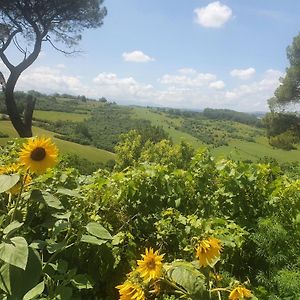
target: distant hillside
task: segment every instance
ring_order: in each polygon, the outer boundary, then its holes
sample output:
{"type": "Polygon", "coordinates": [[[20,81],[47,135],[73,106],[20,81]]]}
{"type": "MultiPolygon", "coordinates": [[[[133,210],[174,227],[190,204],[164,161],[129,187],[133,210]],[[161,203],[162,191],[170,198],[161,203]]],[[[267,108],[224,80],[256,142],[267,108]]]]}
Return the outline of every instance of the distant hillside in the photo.
{"type": "MultiPolygon", "coordinates": [[[[87,99],[83,96],[75,97],[68,95],[60,95],[50,96],[37,94],[36,109],[34,113],[34,124],[36,128],[42,128],[40,132],[46,132],[60,140],[60,143],[73,142],[69,144],[64,144],[65,151],[73,151],[75,145],[81,144],[81,147],[90,147],[89,149],[104,149],[111,153],[118,142],[120,134],[125,133],[132,129],[137,129],[142,136],[143,142],[149,140],[157,142],[163,139],[169,139],[176,143],[183,141],[190,143],[194,148],[207,147],[217,156],[230,156],[235,159],[244,160],[257,160],[269,157],[282,162],[295,161],[300,161],[300,148],[288,152],[272,148],[269,144],[260,118],[252,114],[243,113],[225,109],[206,109],[201,112],[164,108],[153,108],[122,106],[110,103],[104,98],[99,101],[87,99]]],[[[0,143],[7,135],[13,136],[11,129],[3,130],[4,123],[0,122],[0,143]]],[[[25,93],[18,93],[18,105],[22,112],[25,93]]],[[[92,161],[95,155],[87,155],[88,151],[83,155],[92,161]]],[[[1,96],[0,98],[0,112],[5,113],[5,106],[1,105],[1,96]]],[[[110,153],[109,160],[113,157],[110,153]]]]}

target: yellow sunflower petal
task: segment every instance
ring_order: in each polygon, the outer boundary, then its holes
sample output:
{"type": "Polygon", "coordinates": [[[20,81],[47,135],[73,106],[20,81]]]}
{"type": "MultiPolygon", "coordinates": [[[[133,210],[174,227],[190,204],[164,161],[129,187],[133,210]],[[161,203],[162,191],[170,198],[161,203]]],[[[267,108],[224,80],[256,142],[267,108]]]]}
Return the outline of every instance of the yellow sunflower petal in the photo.
{"type": "Polygon", "coordinates": [[[39,174],[44,173],[47,169],[55,166],[57,162],[58,152],[57,148],[52,142],[50,138],[46,138],[42,137],[43,138],[34,138],[28,139],[27,143],[23,145],[23,147],[19,155],[20,161],[24,166],[32,172],[39,174]]]}
{"type": "Polygon", "coordinates": [[[137,261],[138,266],[137,271],[146,282],[155,279],[159,278],[161,275],[163,263],[162,263],[164,255],[159,255],[159,252],[157,251],[154,252],[153,248],[150,248],[145,250],[145,255],[143,254],[141,255],[143,259],[137,261]]]}

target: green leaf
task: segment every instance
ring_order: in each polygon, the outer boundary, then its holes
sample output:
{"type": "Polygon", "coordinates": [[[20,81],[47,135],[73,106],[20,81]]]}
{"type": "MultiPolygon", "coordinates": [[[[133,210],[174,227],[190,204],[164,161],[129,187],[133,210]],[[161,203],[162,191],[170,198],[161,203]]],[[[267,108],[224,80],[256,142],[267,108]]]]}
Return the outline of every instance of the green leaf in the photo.
{"type": "Polygon", "coordinates": [[[167,275],[177,284],[183,287],[187,291],[189,295],[196,297],[194,298],[200,297],[206,291],[205,284],[205,276],[191,263],[183,261],[175,261],[167,266],[167,275]]]}
{"type": "Polygon", "coordinates": [[[56,236],[62,232],[67,230],[69,227],[70,223],[63,220],[57,220],[59,221],[55,222],[53,231],[53,235],[56,236]]]}
{"type": "Polygon", "coordinates": [[[71,281],[74,286],[78,289],[80,290],[83,289],[92,289],[93,287],[92,283],[90,281],[87,276],[88,275],[79,274],[77,275],[75,275],[73,279],[71,281]]]}
{"type": "Polygon", "coordinates": [[[86,228],[89,233],[101,239],[107,240],[111,240],[112,238],[111,234],[101,225],[97,223],[93,222],[87,224],[86,228]]]}
{"type": "Polygon", "coordinates": [[[48,245],[47,248],[48,252],[51,254],[55,252],[63,250],[65,247],[66,249],[67,243],[65,241],[61,241],[63,242],[55,243],[55,242],[48,245]]]}
{"type": "Polygon", "coordinates": [[[64,208],[61,203],[60,200],[51,194],[46,192],[43,192],[43,197],[46,203],[49,207],[54,208],[58,210],[64,209],[64,208]]]}
{"type": "Polygon", "coordinates": [[[57,190],[57,193],[73,197],[77,198],[81,198],[81,195],[77,192],[73,190],[62,188],[61,188],[57,190]]]}
{"type": "Polygon", "coordinates": [[[34,249],[38,249],[41,250],[45,248],[47,244],[45,241],[41,240],[35,240],[28,246],[34,249]]]}
{"type": "Polygon", "coordinates": [[[45,287],[44,282],[40,282],[40,283],[30,290],[24,295],[23,300],[31,300],[35,298],[43,293],[45,287]]]}
{"type": "Polygon", "coordinates": [[[28,258],[28,245],[26,240],[22,237],[13,237],[7,242],[2,242],[0,245],[0,259],[1,259],[7,263],[13,265],[22,269],[25,270],[28,258]]]}
{"type": "Polygon", "coordinates": [[[17,221],[14,221],[6,227],[3,231],[3,234],[7,236],[13,233],[25,223],[21,223],[17,221]]]}
{"type": "Polygon", "coordinates": [[[13,174],[11,175],[0,175],[0,193],[1,193],[5,192],[9,190],[19,182],[20,176],[17,174],[13,174]]]}
{"type": "Polygon", "coordinates": [[[27,265],[25,271],[12,265],[6,263],[0,267],[0,288],[7,294],[12,296],[8,299],[22,299],[25,294],[30,290],[36,286],[40,280],[42,273],[42,263],[38,254],[35,250],[29,248],[29,252],[27,265]]]}
{"type": "Polygon", "coordinates": [[[81,242],[89,243],[90,244],[101,245],[107,242],[104,240],[98,239],[97,237],[89,235],[83,235],[81,239],[81,242]]]}
{"type": "Polygon", "coordinates": [[[70,216],[71,216],[71,212],[68,212],[64,213],[56,213],[52,214],[53,217],[57,219],[62,219],[69,220],[70,216]]]}

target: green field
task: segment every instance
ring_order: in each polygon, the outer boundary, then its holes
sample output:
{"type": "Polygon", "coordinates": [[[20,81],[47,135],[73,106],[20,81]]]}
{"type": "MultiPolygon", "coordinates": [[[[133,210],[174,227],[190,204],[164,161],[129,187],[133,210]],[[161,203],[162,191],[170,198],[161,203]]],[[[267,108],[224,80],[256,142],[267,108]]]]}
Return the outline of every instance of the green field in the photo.
{"type": "Polygon", "coordinates": [[[89,114],[84,114],[72,113],[53,111],[47,111],[35,110],[33,116],[34,118],[47,121],[56,121],[61,120],[65,121],[82,122],[89,117],[89,114]]]}
{"type": "MultiPolygon", "coordinates": [[[[61,153],[65,153],[76,154],[81,157],[89,160],[93,162],[102,162],[104,163],[115,158],[115,156],[113,153],[93,147],[79,144],[55,138],[52,138],[58,147],[61,153]]],[[[0,145],[4,145],[8,139],[19,137],[9,121],[0,121],[0,131],[3,133],[8,134],[10,138],[0,138],[0,145]]],[[[37,136],[46,136],[53,137],[54,133],[37,127],[33,127],[33,134],[37,136]]]]}
{"type": "MultiPolygon", "coordinates": [[[[133,108],[134,117],[149,120],[154,125],[163,127],[164,129],[170,136],[175,143],[179,143],[182,139],[186,141],[196,148],[201,147],[208,147],[214,156],[219,157],[229,157],[236,160],[249,160],[256,161],[265,157],[270,157],[282,162],[291,162],[296,161],[300,162],[300,148],[295,150],[287,151],[279,149],[276,149],[269,145],[264,130],[251,127],[247,125],[229,121],[224,122],[234,128],[236,132],[243,136],[255,136],[255,142],[249,142],[237,139],[231,139],[228,146],[212,147],[206,145],[191,135],[185,132],[183,132],[179,129],[183,121],[183,117],[173,118],[162,112],[156,112],[146,108],[133,108]]],[[[222,123],[217,120],[204,120],[203,123],[207,126],[213,128],[217,134],[222,133],[222,123]],[[216,126],[219,122],[220,124],[216,126]]]]}
{"type": "Polygon", "coordinates": [[[195,148],[200,147],[205,145],[196,138],[189,134],[181,131],[175,128],[180,127],[182,122],[182,118],[169,118],[166,114],[162,113],[157,113],[150,110],[146,108],[133,108],[133,117],[136,118],[149,120],[154,126],[161,126],[170,136],[174,143],[179,143],[183,140],[189,143],[195,148]]]}
{"type": "MultiPolygon", "coordinates": [[[[224,121],[198,118],[199,131],[204,130],[211,132],[217,137],[227,135],[228,145],[224,145],[217,147],[212,145],[208,145],[194,136],[182,130],[182,125],[187,120],[180,116],[171,116],[166,113],[152,110],[147,108],[135,107],[131,109],[132,118],[149,120],[153,126],[161,126],[168,134],[174,143],[179,143],[184,140],[193,146],[194,148],[205,147],[209,148],[214,156],[219,157],[229,157],[236,160],[249,160],[256,161],[265,157],[273,158],[281,162],[287,162],[300,161],[300,146],[297,150],[286,151],[274,148],[269,145],[264,130],[247,125],[231,121],[224,121]],[[253,141],[247,141],[237,137],[252,137],[253,141]],[[231,133],[227,132],[230,128],[231,133]]],[[[91,161],[105,162],[114,158],[114,154],[108,151],[102,150],[91,146],[87,146],[54,138],[62,153],[71,153],[76,154],[91,161]]],[[[33,113],[36,118],[51,121],[63,120],[77,122],[82,122],[89,117],[89,112],[82,114],[65,112],[47,111],[42,111],[38,110],[33,113]]],[[[11,137],[18,137],[9,121],[0,121],[0,132],[8,134],[11,137]]],[[[53,136],[56,133],[35,127],[33,129],[35,135],[53,136]]],[[[0,138],[0,144],[4,144],[7,138],[0,138]]]]}

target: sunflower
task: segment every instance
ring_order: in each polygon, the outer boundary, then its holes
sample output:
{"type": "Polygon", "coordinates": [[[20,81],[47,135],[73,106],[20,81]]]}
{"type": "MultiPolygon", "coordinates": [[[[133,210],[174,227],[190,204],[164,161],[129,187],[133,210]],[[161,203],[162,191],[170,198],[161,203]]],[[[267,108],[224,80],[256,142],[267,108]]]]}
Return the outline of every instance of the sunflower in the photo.
{"type": "Polygon", "coordinates": [[[50,138],[46,138],[42,137],[43,138],[35,138],[29,139],[27,143],[23,145],[23,147],[19,155],[21,163],[28,169],[34,173],[40,174],[45,172],[49,168],[54,167],[57,161],[58,151],[55,145],[52,143],[50,138]]]}
{"type": "Polygon", "coordinates": [[[117,289],[119,289],[119,293],[120,297],[119,300],[145,300],[145,295],[143,289],[137,284],[133,283],[129,281],[126,281],[121,285],[116,286],[117,289]]]}
{"type": "MultiPolygon", "coordinates": [[[[32,180],[31,176],[28,174],[27,173],[24,177],[20,177],[22,178],[10,189],[6,192],[13,194],[14,195],[19,194],[21,187],[21,183],[23,180],[23,189],[27,191],[28,187],[32,180]]],[[[0,174],[9,175],[20,173],[21,173],[22,169],[22,165],[20,164],[13,163],[13,164],[5,166],[0,167],[0,174]]]]}
{"type": "Polygon", "coordinates": [[[199,260],[200,266],[204,266],[204,267],[212,263],[216,258],[220,256],[220,252],[222,251],[222,247],[219,240],[215,238],[207,238],[209,239],[205,239],[200,242],[196,249],[196,255],[199,260]]]}
{"type": "Polygon", "coordinates": [[[252,295],[251,291],[247,289],[242,286],[239,286],[237,287],[231,291],[230,296],[229,294],[229,299],[232,300],[238,300],[247,298],[251,298],[252,296],[252,295]]]}
{"type": "Polygon", "coordinates": [[[154,252],[154,250],[150,247],[151,248],[145,250],[145,255],[143,254],[141,255],[143,259],[137,261],[138,266],[137,271],[145,281],[149,281],[152,279],[156,279],[160,277],[162,269],[162,262],[164,254],[163,255],[159,255],[158,250],[154,252]]]}

